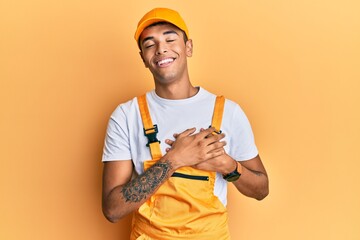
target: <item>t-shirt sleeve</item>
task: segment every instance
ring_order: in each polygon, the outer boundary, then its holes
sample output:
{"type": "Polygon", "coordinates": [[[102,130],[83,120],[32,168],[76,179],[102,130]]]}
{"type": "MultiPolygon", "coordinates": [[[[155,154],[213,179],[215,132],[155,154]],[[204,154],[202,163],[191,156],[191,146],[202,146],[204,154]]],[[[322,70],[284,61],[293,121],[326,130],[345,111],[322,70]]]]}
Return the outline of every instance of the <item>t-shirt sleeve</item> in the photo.
{"type": "Polygon", "coordinates": [[[251,159],[258,155],[258,150],[256,146],[252,129],[249,121],[243,110],[241,109],[239,105],[235,104],[231,121],[231,133],[232,139],[230,142],[229,150],[230,150],[229,154],[237,161],[243,161],[251,159]]]}
{"type": "Polygon", "coordinates": [[[129,140],[129,134],[127,118],[121,105],[113,112],[110,118],[108,124],[104,144],[102,160],[104,162],[108,161],[131,160],[131,154],[129,140]]]}

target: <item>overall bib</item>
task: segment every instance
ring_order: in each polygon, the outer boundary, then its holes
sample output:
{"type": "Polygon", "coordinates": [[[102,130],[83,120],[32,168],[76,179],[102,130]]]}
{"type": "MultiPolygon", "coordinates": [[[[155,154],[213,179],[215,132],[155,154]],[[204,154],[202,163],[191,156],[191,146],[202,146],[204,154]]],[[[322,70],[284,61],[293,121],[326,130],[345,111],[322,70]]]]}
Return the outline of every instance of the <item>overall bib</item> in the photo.
{"type": "MultiPolygon", "coordinates": [[[[155,193],[134,213],[130,240],[172,240],[176,239],[197,240],[226,240],[230,239],[228,224],[228,217],[226,208],[214,194],[214,188],[216,173],[195,169],[191,167],[184,167],[177,170],[155,193]]],[[[152,160],[144,161],[144,170],[148,169],[158,160],[162,157],[159,141],[156,138],[157,126],[153,125],[148,108],[146,99],[146,95],[137,98],[144,127],[144,132],[149,140],[148,146],[150,149],[152,160]]],[[[219,134],[221,124],[225,100],[223,96],[217,96],[211,126],[215,127],[216,130],[219,134]]]]}

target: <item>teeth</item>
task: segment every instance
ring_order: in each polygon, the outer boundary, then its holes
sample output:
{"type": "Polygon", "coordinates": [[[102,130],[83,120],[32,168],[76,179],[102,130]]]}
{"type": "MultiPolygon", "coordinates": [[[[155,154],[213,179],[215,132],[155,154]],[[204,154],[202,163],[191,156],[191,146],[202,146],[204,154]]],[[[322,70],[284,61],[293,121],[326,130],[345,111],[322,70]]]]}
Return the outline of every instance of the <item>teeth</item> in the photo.
{"type": "Polygon", "coordinates": [[[167,58],[167,59],[162,60],[157,63],[160,67],[161,65],[169,63],[174,61],[175,60],[171,58],[167,58]]]}

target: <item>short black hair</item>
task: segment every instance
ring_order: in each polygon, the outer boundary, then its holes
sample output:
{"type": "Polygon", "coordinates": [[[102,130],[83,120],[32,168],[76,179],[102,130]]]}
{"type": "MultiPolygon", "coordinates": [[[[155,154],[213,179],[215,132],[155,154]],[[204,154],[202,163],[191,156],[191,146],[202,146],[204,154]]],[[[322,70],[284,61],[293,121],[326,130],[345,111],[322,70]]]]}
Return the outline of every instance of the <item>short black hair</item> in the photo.
{"type": "MultiPolygon", "coordinates": [[[[161,22],[157,22],[150,25],[145,28],[145,29],[151,27],[156,26],[167,25],[171,25],[181,31],[183,35],[183,39],[185,43],[188,41],[188,37],[185,32],[186,31],[184,31],[175,25],[171,23],[164,21],[159,21],[161,22]]],[[[139,36],[138,42],[138,46],[141,51],[140,38],[139,36]]]]}

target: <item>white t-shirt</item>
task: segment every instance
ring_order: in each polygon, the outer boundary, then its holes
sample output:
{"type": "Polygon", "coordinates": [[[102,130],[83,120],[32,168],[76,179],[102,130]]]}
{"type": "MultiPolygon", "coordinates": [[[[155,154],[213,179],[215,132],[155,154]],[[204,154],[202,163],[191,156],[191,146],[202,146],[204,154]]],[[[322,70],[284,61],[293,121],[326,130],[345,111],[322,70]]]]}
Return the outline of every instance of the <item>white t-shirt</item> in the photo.
{"type": "MultiPolygon", "coordinates": [[[[178,100],[171,100],[162,98],[157,95],[154,90],[147,93],[147,100],[151,117],[153,124],[157,124],[158,130],[157,138],[161,141],[160,146],[163,156],[166,152],[165,149],[169,146],[165,143],[165,139],[170,139],[174,140],[173,133],[180,133],[189,128],[196,127],[198,133],[201,128],[207,129],[211,123],[216,95],[213,94],[200,87],[198,93],[194,96],[190,98],[178,100]]],[[[111,161],[132,160],[135,167],[135,171],[139,174],[143,173],[143,162],[151,159],[150,150],[146,145],[148,141],[144,134],[142,121],[138,105],[137,97],[127,102],[119,105],[112,114],[108,124],[105,141],[102,162],[111,161]]],[[[227,153],[233,158],[238,161],[248,160],[257,156],[258,152],[254,140],[252,129],[246,116],[238,104],[226,98],[221,128],[222,132],[225,133],[225,140],[227,144],[224,148],[227,153]]],[[[221,174],[217,173],[214,190],[214,194],[226,207],[227,201],[227,182],[223,179],[221,174]]]]}

